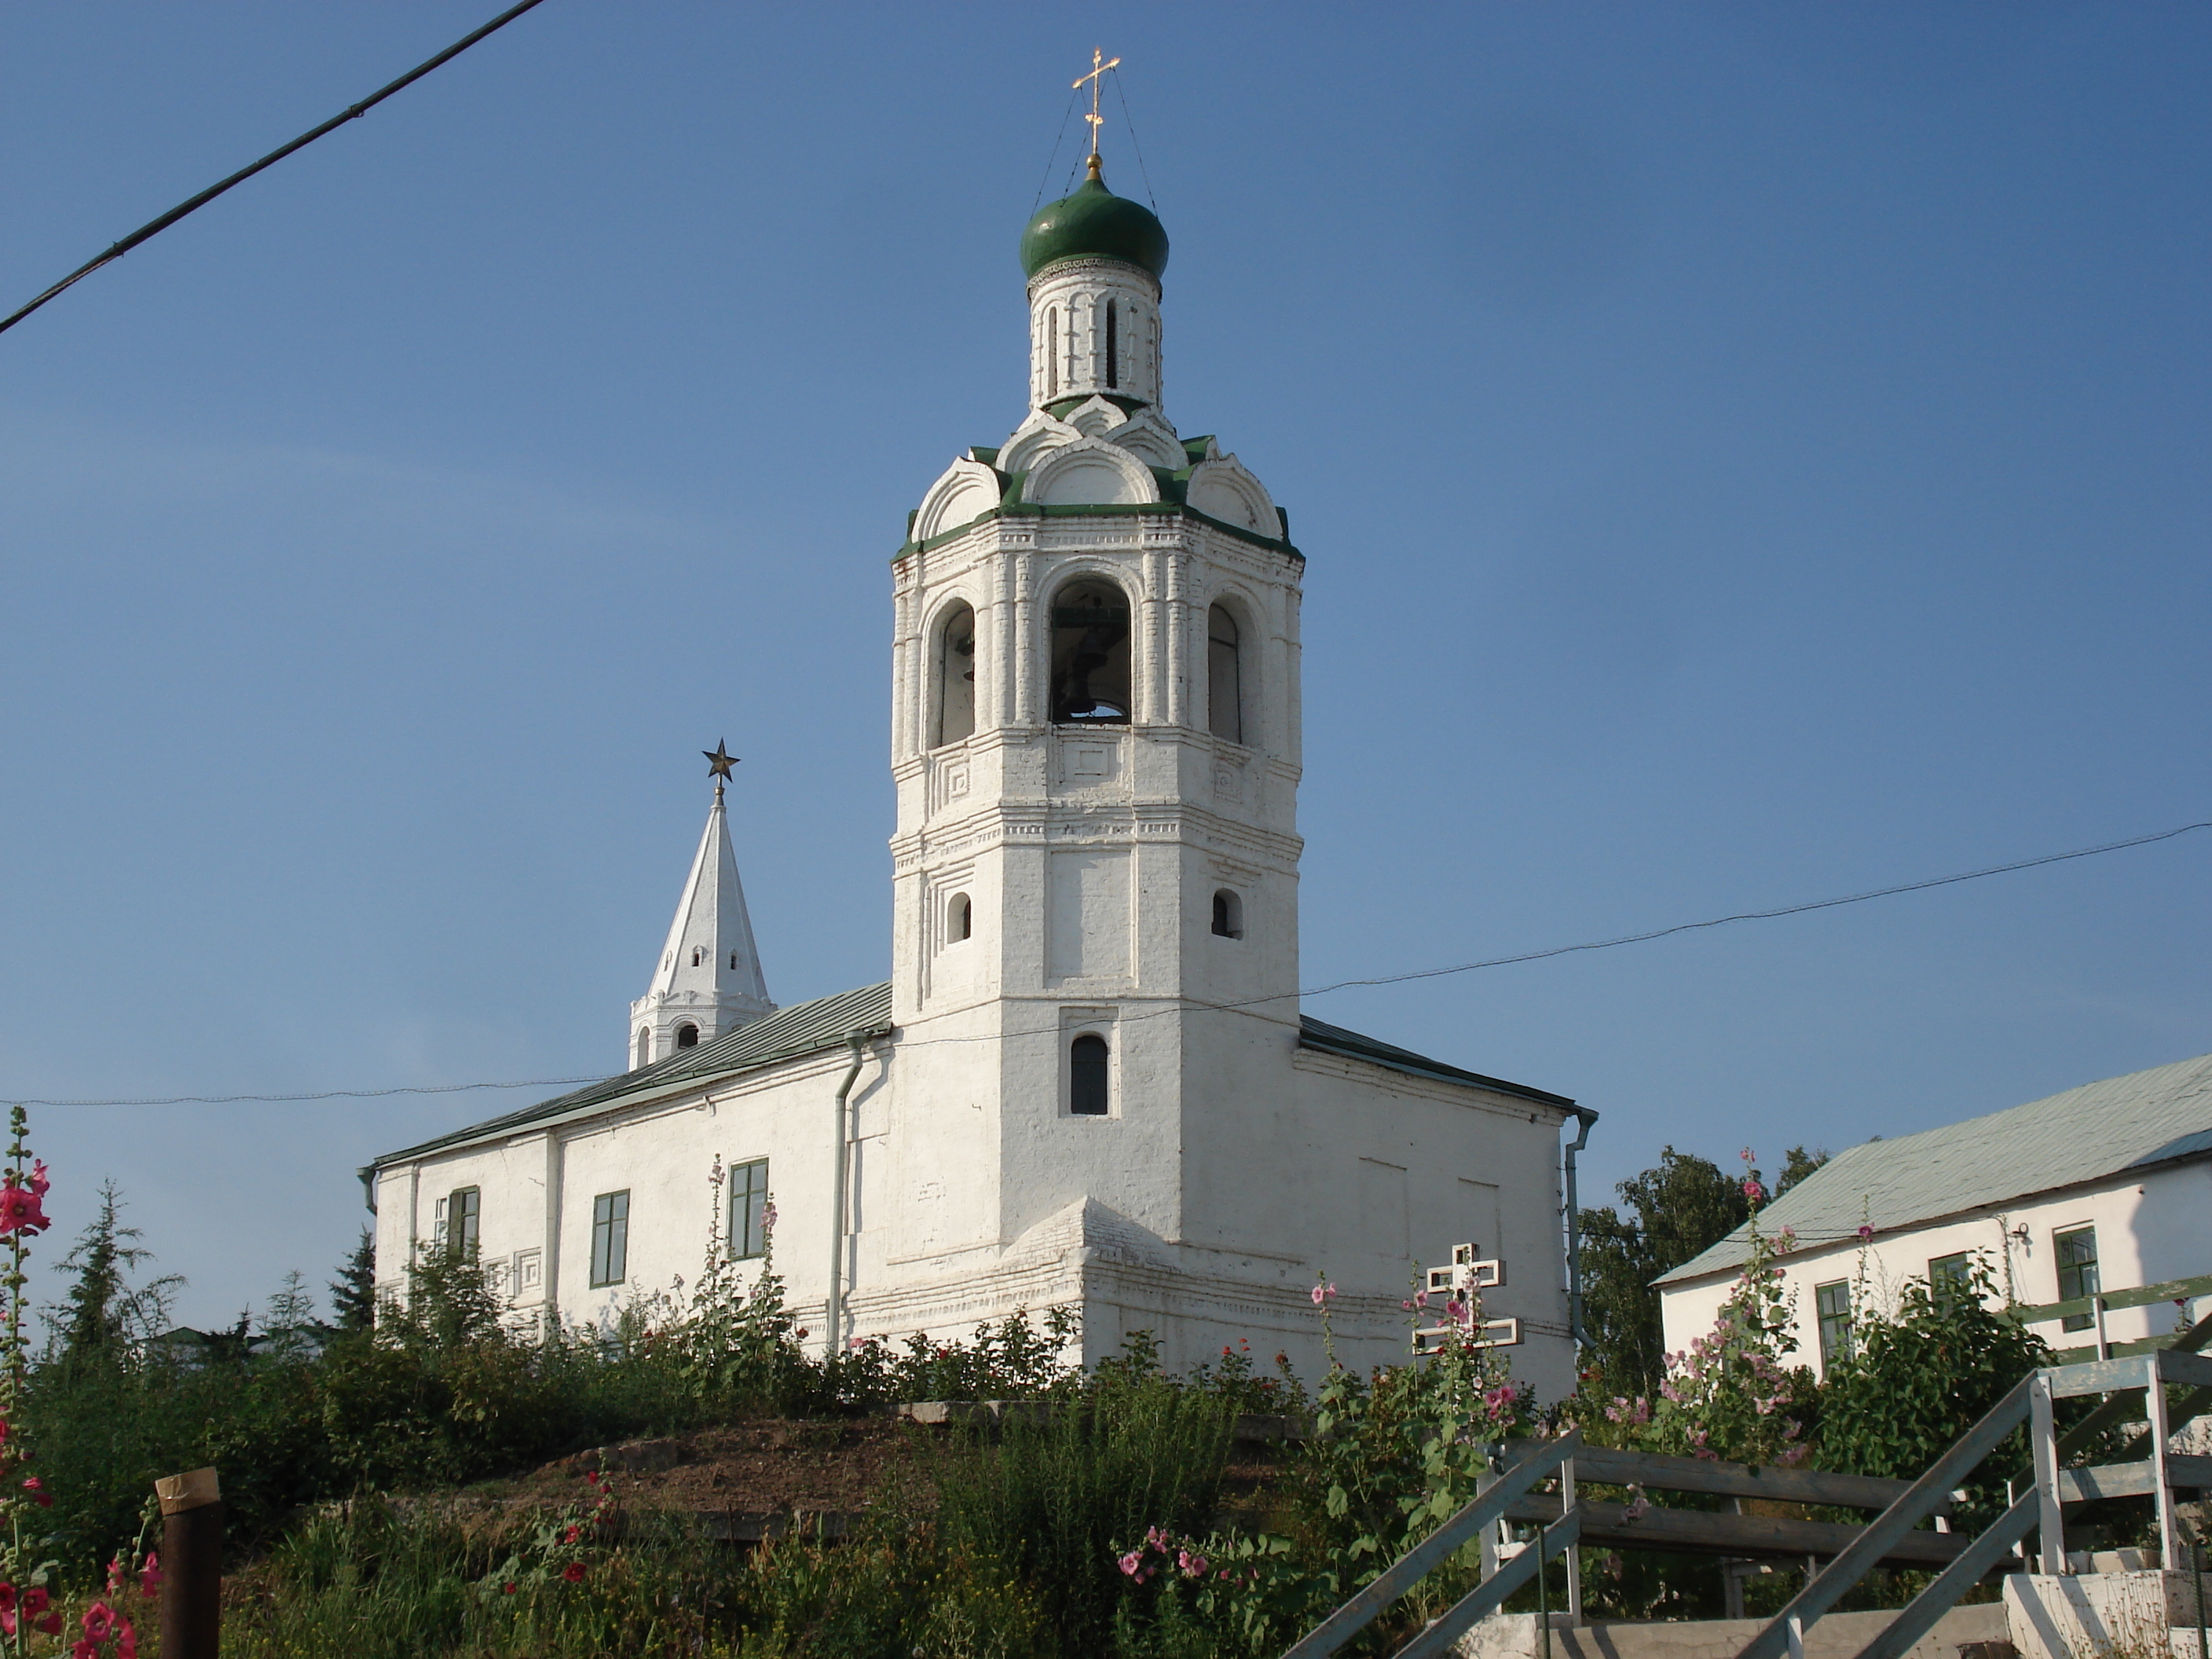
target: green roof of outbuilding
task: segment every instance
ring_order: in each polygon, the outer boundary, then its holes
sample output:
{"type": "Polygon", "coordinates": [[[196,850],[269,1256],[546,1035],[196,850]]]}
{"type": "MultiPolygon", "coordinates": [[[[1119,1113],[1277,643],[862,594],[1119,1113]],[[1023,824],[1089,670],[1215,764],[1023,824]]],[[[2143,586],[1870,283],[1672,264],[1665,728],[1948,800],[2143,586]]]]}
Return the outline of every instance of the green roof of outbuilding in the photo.
{"type": "Polygon", "coordinates": [[[1044,206],[1031,218],[1020,240],[1020,257],[1025,276],[1031,278],[1051,264],[1084,256],[1110,258],[1137,265],[1159,278],[1169,258],[1169,239],[1158,218],[1144,205],[1111,193],[1096,172],[1074,193],[1044,206]]]}
{"type": "MultiPolygon", "coordinates": [[[[1788,1226],[1804,1249],[1853,1241],[1863,1224],[1880,1235],[2183,1159],[2212,1155],[2212,1054],[2095,1083],[1953,1125],[1849,1147],[1760,1211],[1760,1230],[1769,1237],[1788,1226]]],[[[1747,1225],[1654,1282],[1676,1284],[1739,1268],[1747,1256],[1747,1225]]]]}

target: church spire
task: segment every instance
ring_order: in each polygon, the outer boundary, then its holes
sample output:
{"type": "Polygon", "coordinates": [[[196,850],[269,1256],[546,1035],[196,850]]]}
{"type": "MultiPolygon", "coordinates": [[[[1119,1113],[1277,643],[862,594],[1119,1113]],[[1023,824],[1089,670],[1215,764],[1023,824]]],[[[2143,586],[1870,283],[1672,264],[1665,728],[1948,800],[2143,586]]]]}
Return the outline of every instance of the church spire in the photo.
{"type": "Polygon", "coordinates": [[[646,994],[632,1005],[629,1063],[636,1067],[712,1038],[775,1011],[769,999],[727,829],[724,784],[737,760],[720,743],[708,754],[715,792],[702,839],[646,994]]]}

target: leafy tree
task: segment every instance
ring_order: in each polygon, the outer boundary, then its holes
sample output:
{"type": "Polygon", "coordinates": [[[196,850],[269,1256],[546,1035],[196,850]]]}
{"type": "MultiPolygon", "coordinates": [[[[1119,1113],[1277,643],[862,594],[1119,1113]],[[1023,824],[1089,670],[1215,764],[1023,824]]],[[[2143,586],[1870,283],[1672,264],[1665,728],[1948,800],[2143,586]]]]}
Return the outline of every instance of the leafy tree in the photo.
{"type": "Polygon", "coordinates": [[[1774,1197],[1786,1193],[1830,1160],[1831,1155],[1826,1148],[1810,1152],[1802,1145],[1790,1149],[1785,1157],[1784,1166],[1774,1188],[1774,1197]]]}
{"type": "Polygon", "coordinates": [[[374,1244],[373,1232],[364,1226],[356,1247],[341,1267],[338,1278],[329,1284],[338,1328],[342,1331],[366,1331],[374,1326],[376,1304],[374,1244]]]}
{"type": "Polygon", "coordinates": [[[158,1334],[167,1324],[172,1297],[185,1281],[179,1275],[164,1275],[135,1286],[132,1276],[154,1255],[137,1243],[143,1233],[120,1222],[122,1200],[112,1180],[101,1186],[100,1210],[59,1266],[73,1279],[59,1307],[47,1310],[45,1317],[64,1364],[122,1359],[135,1345],[158,1334]]]}
{"type": "Polygon", "coordinates": [[[1741,1182],[1704,1158],[1679,1153],[1668,1145],[1656,1166],[1617,1184],[1623,1207],[1597,1206],[1584,1210],[1581,1221],[1584,1323],[1606,1393],[1632,1397],[1656,1394],[1663,1374],[1663,1344],[1659,1296],[1651,1282],[1727,1237],[1750,1216],[1750,1204],[1741,1182]]]}
{"type": "MultiPolygon", "coordinates": [[[[1906,1280],[1892,1310],[1869,1304],[1864,1275],[1853,1286],[1854,1315],[1850,1352],[1827,1368],[1820,1435],[1820,1466],[1845,1472],[1914,1479],[2033,1369],[2054,1363],[2051,1351],[2039,1337],[1990,1305],[1998,1293],[1987,1257],[1976,1252],[1962,1283],[1932,1287],[1924,1278],[1906,1280]]],[[[1982,1525],[2002,1507],[2002,1486],[1983,1491],[1970,1483],[1969,1518],[1982,1525]]],[[[2009,1457],[2001,1450],[1984,1469],[1984,1479],[2026,1456],[2018,1436],[2009,1457]]]]}

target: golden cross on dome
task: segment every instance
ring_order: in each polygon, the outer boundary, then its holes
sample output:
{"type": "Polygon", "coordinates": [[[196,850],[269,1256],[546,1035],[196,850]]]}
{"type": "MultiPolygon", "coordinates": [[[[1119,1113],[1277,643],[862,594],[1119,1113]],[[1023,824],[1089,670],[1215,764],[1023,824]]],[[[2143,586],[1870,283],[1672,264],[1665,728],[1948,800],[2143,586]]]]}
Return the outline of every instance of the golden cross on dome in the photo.
{"type": "Polygon", "coordinates": [[[1098,141],[1103,118],[1099,112],[1099,99],[1103,74],[1117,67],[1121,60],[1117,57],[1110,60],[1102,61],[1103,52],[1094,47],[1092,70],[1073,82],[1073,88],[1080,90],[1086,82],[1091,82],[1091,108],[1085,117],[1091,129],[1091,157],[1095,175],[1098,157],[1098,141]]]}
{"type": "Polygon", "coordinates": [[[727,754],[726,741],[718,739],[717,750],[714,751],[701,751],[710,762],[710,775],[716,781],[716,792],[719,798],[722,791],[722,780],[732,778],[732,768],[739,762],[739,757],[727,754]]]}

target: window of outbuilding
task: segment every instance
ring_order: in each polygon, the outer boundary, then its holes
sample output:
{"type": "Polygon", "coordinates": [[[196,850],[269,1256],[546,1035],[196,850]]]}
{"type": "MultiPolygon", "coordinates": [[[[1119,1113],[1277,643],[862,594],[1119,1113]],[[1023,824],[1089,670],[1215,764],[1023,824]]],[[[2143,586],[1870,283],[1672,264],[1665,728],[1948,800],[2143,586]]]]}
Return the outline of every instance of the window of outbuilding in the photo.
{"type": "Polygon", "coordinates": [[[594,1197],[589,1284],[595,1288],[623,1283],[627,1275],[627,1237],[630,1194],[628,1189],[594,1197]]]}
{"type": "MultiPolygon", "coordinates": [[[[2101,1288],[2094,1227],[2086,1226],[2057,1232],[2053,1237],[2054,1254],[2057,1267],[2058,1298],[2063,1301],[2097,1296],[2101,1288]]],[[[2062,1321],[2062,1329],[2069,1333],[2089,1329],[2095,1322],[2092,1313],[2066,1315],[2062,1321]]]]}
{"type": "Polygon", "coordinates": [[[675,1036],[676,1046],[678,1049],[685,1049],[697,1045],[700,1040],[699,1027],[688,1022],[678,1027],[675,1036]]]}
{"type": "Polygon", "coordinates": [[[1060,724],[1127,724],[1131,718],[1130,611],[1127,595],[1116,586],[1102,580],[1083,580],[1070,584],[1054,597],[1051,609],[1051,719],[1060,724]]]}
{"type": "Polygon", "coordinates": [[[953,609],[937,631],[934,654],[936,685],[932,747],[963,740],[973,734],[975,726],[976,660],[975,614],[971,607],[963,603],[953,609]]]}
{"type": "Polygon", "coordinates": [[[1105,1115],[1109,1112],[1110,1081],[1110,1052],[1104,1038],[1094,1033],[1085,1033],[1074,1037],[1069,1048],[1070,1114],[1080,1115],[1105,1115]]]}
{"type": "Polygon", "coordinates": [[[1243,686],[1240,631],[1231,613],[1218,604],[1208,610],[1208,680],[1209,728],[1214,735],[1243,744],[1243,686]]]}
{"type": "Polygon", "coordinates": [[[769,1240],[769,1160],[763,1158],[736,1164],[732,1168],[729,1227],[730,1252],[732,1259],[744,1261],[765,1255],[769,1240]]]}
{"type": "Polygon", "coordinates": [[[1824,1366],[1831,1365],[1849,1356],[1851,1351],[1851,1315],[1850,1286],[1847,1279],[1816,1285],[1814,1293],[1820,1355],[1824,1366]]]}
{"type": "Polygon", "coordinates": [[[1960,1252],[1930,1259],[1928,1263],[1928,1278],[1931,1296],[1940,1301],[1948,1297],[1971,1295],[1972,1278],[1971,1252],[1960,1252]]]}
{"type": "Polygon", "coordinates": [[[1244,932],[1241,897],[1233,891],[1224,889],[1217,891],[1212,896],[1211,931],[1213,935],[1231,939],[1242,939],[1244,932]]]}

